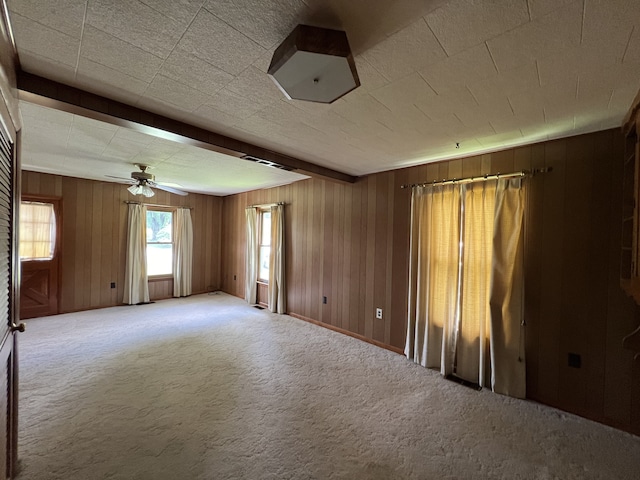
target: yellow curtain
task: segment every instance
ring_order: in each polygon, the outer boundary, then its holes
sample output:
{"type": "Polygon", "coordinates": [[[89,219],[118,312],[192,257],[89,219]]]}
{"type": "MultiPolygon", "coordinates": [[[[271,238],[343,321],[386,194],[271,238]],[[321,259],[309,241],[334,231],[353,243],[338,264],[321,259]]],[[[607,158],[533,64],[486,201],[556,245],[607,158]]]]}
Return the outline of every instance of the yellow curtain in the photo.
{"type": "Polygon", "coordinates": [[[464,209],[462,239],[462,270],[461,309],[460,316],[463,320],[460,325],[457,341],[456,376],[483,386],[488,384],[486,375],[488,371],[489,349],[489,328],[490,314],[488,301],[491,276],[492,244],[496,185],[496,181],[480,182],[461,185],[462,202],[464,209]]]}
{"type": "Polygon", "coordinates": [[[458,185],[414,187],[412,196],[409,306],[405,355],[425,367],[438,368],[444,376],[451,374],[483,386],[491,385],[494,391],[518,397],[525,397],[523,310],[523,222],[524,198],[520,179],[496,180],[458,185]]]}
{"type": "Polygon", "coordinates": [[[498,180],[496,199],[490,302],[491,318],[491,388],[496,392],[524,399],[526,393],[526,382],[524,342],[524,215],[525,194],[520,179],[498,180]]]}
{"type": "Polygon", "coordinates": [[[43,260],[53,258],[55,245],[56,229],[56,224],[54,208],[53,204],[46,203],[26,202],[22,202],[20,210],[20,236],[19,253],[21,259],[39,259],[43,260]]]}
{"type": "Polygon", "coordinates": [[[405,354],[423,366],[433,368],[440,368],[444,375],[451,373],[453,366],[453,357],[454,349],[452,332],[456,325],[459,299],[458,291],[459,267],[457,259],[459,255],[460,201],[460,189],[452,184],[434,187],[416,187],[412,197],[411,244],[409,316],[405,354]],[[439,228],[425,228],[426,225],[437,225],[439,228]]]}

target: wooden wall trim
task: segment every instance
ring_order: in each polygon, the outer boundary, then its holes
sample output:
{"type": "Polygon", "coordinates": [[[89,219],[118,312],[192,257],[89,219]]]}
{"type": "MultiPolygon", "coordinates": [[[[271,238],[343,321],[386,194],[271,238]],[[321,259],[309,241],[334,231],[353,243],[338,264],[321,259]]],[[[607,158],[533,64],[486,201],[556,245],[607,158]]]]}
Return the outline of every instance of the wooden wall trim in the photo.
{"type": "Polygon", "coordinates": [[[306,322],[340,333],[376,346],[404,356],[404,352],[403,349],[389,345],[350,331],[348,330],[325,323],[295,313],[289,312],[287,315],[306,322]]]}
{"type": "Polygon", "coordinates": [[[300,173],[333,181],[352,183],[356,181],[356,177],[328,168],[282,154],[175,120],[66,85],[19,70],[17,80],[20,99],[36,104],[91,118],[115,125],[130,128],[154,136],[202,148],[236,157],[247,155],[268,160],[290,168],[300,173]]]}

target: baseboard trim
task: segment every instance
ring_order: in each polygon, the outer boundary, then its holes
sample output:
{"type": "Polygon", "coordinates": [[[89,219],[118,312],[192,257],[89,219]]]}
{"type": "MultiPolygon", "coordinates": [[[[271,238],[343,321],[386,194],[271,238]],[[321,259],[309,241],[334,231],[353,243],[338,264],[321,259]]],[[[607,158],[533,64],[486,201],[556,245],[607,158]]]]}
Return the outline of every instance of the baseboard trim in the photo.
{"type": "MultiPolygon", "coordinates": [[[[297,319],[311,323],[321,327],[329,329],[376,346],[404,356],[404,350],[364,336],[339,327],[338,327],[325,323],[291,312],[287,312],[286,314],[297,319]]],[[[243,296],[230,291],[222,290],[223,292],[241,299],[243,299],[243,296]]]]}
{"type": "MultiPolygon", "coordinates": [[[[62,310],[53,315],[58,315],[70,313],[75,313],[94,310],[107,308],[118,307],[122,307],[133,306],[128,304],[120,303],[116,303],[118,304],[83,307],[82,308],[62,310]]],[[[176,297],[170,296],[165,297],[150,298],[150,302],[171,299],[176,297]]],[[[207,290],[194,292],[189,296],[211,293],[211,292],[207,290]]],[[[221,291],[220,289],[215,291],[221,291]]]]}
{"type": "Polygon", "coordinates": [[[397,347],[392,346],[376,340],[368,338],[364,336],[339,327],[338,327],[312,319],[295,313],[289,312],[288,315],[297,319],[302,320],[315,325],[329,329],[334,331],[357,339],[384,349],[388,350],[397,354],[404,355],[404,351],[397,347]]]}

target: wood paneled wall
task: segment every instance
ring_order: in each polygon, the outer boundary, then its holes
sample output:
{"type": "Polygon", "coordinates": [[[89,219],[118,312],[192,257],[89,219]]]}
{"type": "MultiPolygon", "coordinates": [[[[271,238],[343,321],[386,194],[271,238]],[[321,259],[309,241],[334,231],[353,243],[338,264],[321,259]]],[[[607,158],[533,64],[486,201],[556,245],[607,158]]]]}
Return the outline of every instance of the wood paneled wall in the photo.
{"type": "Polygon", "coordinates": [[[407,301],[410,189],[400,189],[401,184],[551,166],[554,171],[527,180],[529,185],[526,233],[526,255],[527,385],[529,398],[640,434],[640,391],[640,366],[621,345],[623,337],[639,324],[635,305],[619,288],[619,247],[620,241],[622,138],[618,131],[612,130],[466,158],[429,164],[367,176],[352,185],[312,179],[277,188],[224,197],[222,233],[222,290],[243,298],[245,244],[244,209],[247,205],[286,201],[286,263],[288,312],[334,326],[398,349],[404,347],[407,301]],[[568,367],[568,353],[581,355],[581,369],[568,367]],[[375,320],[375,308],[383,308],[383,320],[375,320]]]}
{"type": "MultiPolygon", "coordinates": [[[[57,196],[61,198],[62,208],[62,248],[60,305],[61,313],[122,304],[125,266],[127,211],[127,206],[123,201],[134,199],[122,184],[95,181],[24,171],[22,182],[22,193],[57,196]],[[111,281],[116,283],[116,289],[110,288],[111,281]]],[[[222,198],[213,196],[193,194],[184,197],[157,190],[151,201],[156,204],[194,207],[191,211],[194,231],[193,293],[202,293],[218,289],[220,285],[220,238],[222,198]]],[[[152,300],[172,296],[172,280],[150,281],[150,295],[152,300]]]]}

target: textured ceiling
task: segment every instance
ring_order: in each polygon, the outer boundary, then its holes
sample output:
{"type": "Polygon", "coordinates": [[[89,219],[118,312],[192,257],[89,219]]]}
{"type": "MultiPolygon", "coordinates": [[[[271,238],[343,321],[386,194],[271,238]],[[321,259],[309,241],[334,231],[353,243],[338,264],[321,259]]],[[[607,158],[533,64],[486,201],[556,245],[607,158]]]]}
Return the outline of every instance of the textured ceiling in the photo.
{"type": "MultiPolygon", "coordinates": [[[[357,175],[619,126],[640,85],[640,0],[454,0],[448,1],[314,0],[9,0],[10,16],[23,70],[279,152],[350,174],[357,175]],[[329,106],[285,99],[266,73],[273,51],[298,22],[344,29],[349,36],[362,86],[329,106]]],[[[170,156],[162,163],[167,181],[179,183],[173,176],[178,164],[170,156]]],[[[128,135],[111,127],[110,143],[128,135]]],[[[81,128],[75,141],[72,129],[68,140],[83,145],[81,128]]],[[[82,163],[67,156],[65,165],[82,167],[82,163]]],[[[34,113],[25,122],[27,134],[30,121],[39,117],[34,113]]],[[[161,181],[165,175],[159,166],[155,173],[161,181]]],[[[31,135],[50,135],[32,128],[31,135]]],[[[100,142],[103,154],[111,148],[100,142]]],[[[153,144],[162,152],[165,143],[153,144]]]]}
{"type": "Polygon", "coordinates": [[[308,177],[300,174],[266,166],[192,146],[167,140],[103,122],[32,104],[21,102],[20,107],[24,123],[22,161],[23,167],[37,171],[104,181],[118,182],[110,175],[130,180],[130,172],[139,170],[133,165],[138,164],[151,166],[150,173],[154,174],[157,182],[191,192],[224,195],[291,183],[308,177]],[[31,143],[30,138],[38,140],[31,143]]]}

